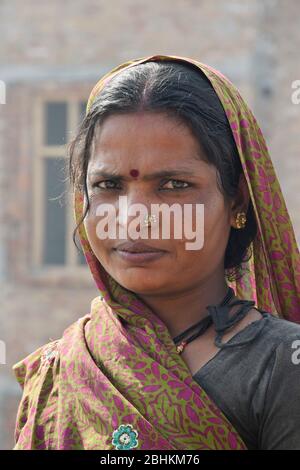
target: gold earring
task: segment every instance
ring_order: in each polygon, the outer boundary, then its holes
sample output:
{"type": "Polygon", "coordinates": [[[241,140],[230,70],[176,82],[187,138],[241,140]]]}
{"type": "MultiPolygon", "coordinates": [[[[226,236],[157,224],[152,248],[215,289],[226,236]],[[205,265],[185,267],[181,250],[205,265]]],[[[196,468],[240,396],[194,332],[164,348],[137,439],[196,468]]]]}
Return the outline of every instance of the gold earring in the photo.
{"type": "Polygon", "coordinates": [[[236,218],[236,228],[239,229],[245,228],[246,222],[247,221],[246,214],[245,212],[238,212],[236,218]]]}
{"type": "Polygon", "coordinates": [[[152,222],[156,222],[156,216],[154,213],[153,215],[147,216],[144,218],[144,226],[151,226],[152,222]]]}

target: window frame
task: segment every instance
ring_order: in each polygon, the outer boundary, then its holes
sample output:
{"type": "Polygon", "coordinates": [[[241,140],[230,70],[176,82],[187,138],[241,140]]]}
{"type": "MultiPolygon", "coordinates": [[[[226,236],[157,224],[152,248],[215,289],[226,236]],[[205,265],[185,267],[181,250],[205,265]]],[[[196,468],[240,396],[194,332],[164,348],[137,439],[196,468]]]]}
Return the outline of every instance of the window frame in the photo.
{"type": "Polygon", "coordinates": [[[66,257],[65,264],[47,264],[43,263],[43,246],[45,234],[45,214],[43,209],[45,194],[44,163],[46,158],[67,158],[66,146],[72,137],[79,123],[78,119],[80,110],[81,103],[86,101],[87,94],[75,92],[69,95],[63,87],[59,92],[57,90],[42,92],[36,95],[34,100],[33,121],[34,132],[33,133],[33,158],[32,162],[33,168],[32,203],[33,215],[33,231],[31,241],[32,277],[37,280],[45,280],[56,283],[61,281],[82,282],[91,286],[91,274],[88,268],[87,264],[79,264],[77,250],[73,243],[72,234],[75,227],[75,220],[73,210],[73,193],[69,188],[66,193],[66,257]],[[46,128],[46,117],[45,109],[47,102],[64,102],[67,106],[66,144],[62,145],[46,145],[44,139],[46,128]]]}

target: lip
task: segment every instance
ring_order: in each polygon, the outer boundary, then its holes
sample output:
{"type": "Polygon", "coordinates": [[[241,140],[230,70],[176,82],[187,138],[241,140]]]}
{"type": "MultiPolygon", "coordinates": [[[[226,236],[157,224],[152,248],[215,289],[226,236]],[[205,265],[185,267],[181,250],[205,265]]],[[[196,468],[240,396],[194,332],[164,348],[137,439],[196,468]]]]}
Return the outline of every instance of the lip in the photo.
{"type": "Polygon", "coordinates": [[[135,264],[142,264],[154,261],[160,259],[167,252],[147,244],[141,241],[128,241],[120,244],[114,249],[120,258],[127,262],[135,264]]]}
{"type": "Polygon", "coordinates": [[[134,253],[160,253],[165,252],[165,251],[140,241],[128,241],[124,243],[122,243],[115,248],[118,251],[134,253]]]}
{"type": "Polygon", "coordinates": [[[164,251],[146,252],[135,252],[124,251],[119,249],[115,249],[116,252],[124,261],[136,264],[139,263],[139,264],[151,262],[156,260],[160,258],[167,253],[164,251]]]}

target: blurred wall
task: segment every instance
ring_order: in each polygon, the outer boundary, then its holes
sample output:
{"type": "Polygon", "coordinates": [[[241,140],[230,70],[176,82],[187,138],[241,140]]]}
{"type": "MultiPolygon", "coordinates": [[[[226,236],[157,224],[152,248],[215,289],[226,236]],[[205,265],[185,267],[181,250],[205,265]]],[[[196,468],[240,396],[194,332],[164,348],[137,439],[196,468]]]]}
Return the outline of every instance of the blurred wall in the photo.
{"type": "Polygon", "coordinates": [[[13,448],[13,432],[21,390],[12,373],[11,366],[51,339],[59,338],[66,327],[78,318],[88,313],[91,299],[97,295],[94,283],[81,260],[76,258],[71,244],[66,241],[66,253],[50,252],[47,263],[42,252],[62,236],[67,240],[71,239],[70,201],[66,201],[64,233],[53,226],[53,233],[45,243],[45,226],[57,212],[47,205],[48,196],[44,189],[56,173],[49,158],[60,160],[64,154],[63,145],[68,141],[77,125],[80,110],[92,87],[101,75],[122,62],[152,54],[165,54],[189,56],[219,69],[235,83],[252,108],[265,135],[294,226],[297,239],[300,243],[300,196],[299,187],[300,165],[300,106],[291,103],[292,82],[300,78],[299,48],[300,44],[299,3],[295,0],[226,0],[154,0],[150,2],[135,0],[115,0],[111,2],[100,0],[73,0],[42,2],[35,0],[2,0],[0,4],[0,79],[6,84],[6,104],[0,104],[0,279],[1,285],[0,308],[0,339],[6,343],[6,364],[0,364],[0,449],[13,448]],[[64,140],[60,142],[58,119],[65,119],[64,140]],[[40,217],[44,207],[50,220],[40,217]],[[43,140],[46,131],[50,137],[46,146],[43,140]],[[48,263],[56,257],[61,263],[48,263]]]}

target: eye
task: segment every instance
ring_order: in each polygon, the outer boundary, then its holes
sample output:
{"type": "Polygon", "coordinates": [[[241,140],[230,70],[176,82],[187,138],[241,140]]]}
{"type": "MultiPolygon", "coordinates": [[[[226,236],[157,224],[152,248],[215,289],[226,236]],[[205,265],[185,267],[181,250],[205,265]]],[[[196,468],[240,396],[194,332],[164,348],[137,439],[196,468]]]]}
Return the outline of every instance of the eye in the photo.
{"type": "Polygon", "coordinates": [[[113,180],[105,180],[92,184],[93,189],[94,188],[103,189],[103,190],[108,189],[117,189],[113,185],[118,183],[117,181],[113,180]],[[106,185],[106,183],[109,183],[108,188],[107,186],[99,186],[104,183],[106,185]],[[112,184],[112,186],[109,185],[112,184]]]}
{"type": "Polygon", "coordinates": [[[171,180],[166,181],[166,183],[171,182],[172,182],[172,185],[175,181],[175,188],[167,188],[162,190],[172,190],[180,189],[178,190],[185,189],[186,189],[190,187],[191,185],[189,183],[179,180],[173,179],[169,179],[171,180]],[[188,185],[184,187],[182,185],[188,185]]]}

